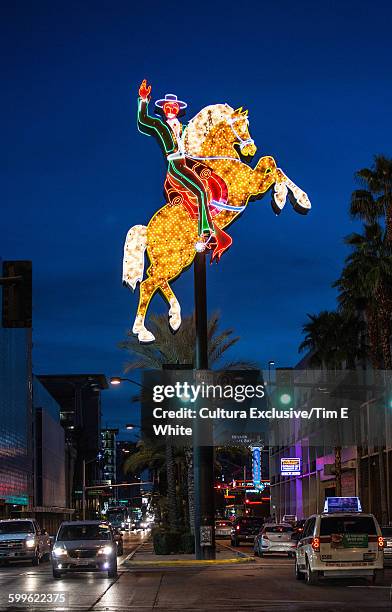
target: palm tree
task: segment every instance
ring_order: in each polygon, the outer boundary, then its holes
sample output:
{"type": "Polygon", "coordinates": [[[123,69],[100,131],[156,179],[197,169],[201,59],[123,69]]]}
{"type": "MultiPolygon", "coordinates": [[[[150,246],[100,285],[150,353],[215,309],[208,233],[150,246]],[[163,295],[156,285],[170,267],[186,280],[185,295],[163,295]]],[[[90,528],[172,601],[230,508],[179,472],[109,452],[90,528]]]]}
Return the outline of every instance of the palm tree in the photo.
{"type": "MultiPolygon", "coordinates": [[[[392,362],[390,344],[391,327],[392,293],[391,287],[392,279],[392,255],[391,244],[383,237],[383,229],[377,222],[370,224],[365,224],[363,234],[354,233],[346,237],[345,242],[354,249],[346,259],[345,278],[353,277],[358,281],[357,293],[362,293],[365,302],[369,305],[368,312],[371,323],[376,311],[378,330],[384,369],[392,369],[392,362]]],[[[375,341],[375,330],[369,330],[369,338],[371,343],[375,341]]]]}
{"type": "MultiPolygon", "coordinates": [[[[152,368],[159,369],[168,364],[177,364],[182,365],[187,364],[192,368],[194,363],[196,338],[194,314],[184,317],[180,328],[175,334],[171,332],[167,323],[167,315],[152,315],[150,319],[150,326],[156,340],[153,344],[141,344],[131,331],[128,332],[126,340],[120,343],[120,347],[130,352],[134,359],[125,364],[125,371],[143,368],[152,368]]],[[[208,320],[207,332],[208,338],[208,358],[210,367],[220,362],[227,350],[237,343],[240,338],[233,335],[233,329],[229,328],[219,331],[220,313],[213,313],[208,320]]],[[[242,361],[238,361],[223,365],[227,369],[242,369],[257,368],[256,364],[242,361]]]]}
{"type": "MultiPolygon", "coordinates": [[[[120,347],[131,353],[134,358],[126,363],[125,372],[141,368],[150,368],[159,369],[168,364],[188,365],[192,369],[195,359],[196,334],[194,314],[184,317],[180,328],[175,335],[170,331],[166,315],[152,315],[150,319],[151,329],[156,339],[153,344],[141,344],[135,336],[129,331],[126,340],[120,343],[120,347]]],[[[233,329],[229,328],[220,331],[219,327],[220,317],[218,313],[214,313],[209,317],[207,327],[208,349],[208,358],[210,367],[219,363],[226,351],[238,342],[239,336],[233,336],[233,329]]],[[[168,499],[169,523],[178,524],[176,497],[175,476],[175,470],[172,447],[166,444],[166,460],[168,499]]],[[[193,533],[194,519],[193,453],[191,448],[185,450],[185,457],[187,461],[187,471],[189,515],[191,529],[193,533]]],[[[235,361],[221,366],[227,369],[256,369],[256,364],[249,362],[235,361]]]]}
{"type": "Polygon", "coordinates": [[[372,223],[378,218],[385,217],[386,235],[387,242],[392,242],[392,160],[382,155],[375,155],[372,167],[359,170],[355,175],[357,180],[363,185],[364,189],[353,191],[350,212],[353,217],[362,219],[367,223],[372,223]]]}
{"type": "Polygon", "coordinates": [[[363,325],[356,315],[343,314],[333,311],[323,311],[318,314],[308,314],[309,321],[303,325],[303,331],[305,338],[298,348],[300,352],[307,350],[311,352],[310,363],[313,366],[323,368],[332,369],[341,368],[344,361],[347,368],[354,369],[356,360],[362,355],[360,339],[363,325]]]}

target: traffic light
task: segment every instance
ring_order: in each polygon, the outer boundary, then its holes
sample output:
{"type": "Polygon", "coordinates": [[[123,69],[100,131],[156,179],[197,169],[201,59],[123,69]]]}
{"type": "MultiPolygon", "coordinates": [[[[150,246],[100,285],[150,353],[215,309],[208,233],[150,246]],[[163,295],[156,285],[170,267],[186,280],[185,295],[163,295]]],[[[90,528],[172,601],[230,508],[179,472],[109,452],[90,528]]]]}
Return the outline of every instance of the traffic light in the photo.
{"type": "Polygon", "coordinates": [[[276,406],[282,408],[286,408],[288,409],[294,407],[294,383],[293,368],[276,368],[276,392],[275,394],[276,406]]]}

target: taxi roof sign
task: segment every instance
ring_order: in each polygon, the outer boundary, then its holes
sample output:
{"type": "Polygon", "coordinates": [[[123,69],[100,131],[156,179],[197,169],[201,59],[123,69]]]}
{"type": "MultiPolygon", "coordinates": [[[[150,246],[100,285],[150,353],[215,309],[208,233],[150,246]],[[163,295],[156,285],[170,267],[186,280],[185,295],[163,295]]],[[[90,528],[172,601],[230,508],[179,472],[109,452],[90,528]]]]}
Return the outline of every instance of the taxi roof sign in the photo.
{"type": "Polygon", "coordinates": [[[361,503],[359,497],[326,497],[324,505],[324,513],[345,512],[362,512],[362,508],[361,503]]]}

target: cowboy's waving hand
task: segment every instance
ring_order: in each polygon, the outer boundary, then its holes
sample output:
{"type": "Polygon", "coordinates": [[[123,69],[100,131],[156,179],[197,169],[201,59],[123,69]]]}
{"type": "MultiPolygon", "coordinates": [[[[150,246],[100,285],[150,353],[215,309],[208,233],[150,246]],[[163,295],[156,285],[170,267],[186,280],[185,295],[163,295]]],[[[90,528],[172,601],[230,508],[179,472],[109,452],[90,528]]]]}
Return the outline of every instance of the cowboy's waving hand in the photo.
{"type": "Polygon", "coordinates": [[[147,85],[147,83],[146,79],[144,79],[141,84],[139,88],[139,94],[140,98],[144,101],[148,101],[151,91],[151,85],[147,85]]]}

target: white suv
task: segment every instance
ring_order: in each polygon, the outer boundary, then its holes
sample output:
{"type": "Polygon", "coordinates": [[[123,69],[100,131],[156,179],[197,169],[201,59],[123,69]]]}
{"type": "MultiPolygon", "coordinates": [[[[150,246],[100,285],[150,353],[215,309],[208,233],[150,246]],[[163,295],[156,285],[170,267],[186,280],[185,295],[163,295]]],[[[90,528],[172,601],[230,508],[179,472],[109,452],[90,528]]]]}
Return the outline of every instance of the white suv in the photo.
{"type": "Polygon", "coordinates": [[[36,520],[27,518],[25,519],[9,519],[0,521],[0,559],[7,562],[14,561],[31,560],[33,565],[38,565],[41,559],[45,557],[49,557],[51,549],[51,543],[48,533],[40,527],[36,520]]]}
{"type": "Polygon", "coordinates": [[[320,576],[333,578],[342,577],[372,577],[375,582],[378,575],[382,574],[383,566],[383,538],[377,521],[373,515],[364,513],[337,512],[333,513],[313,515],[306,521],[303,532],[296,549],[295,574],[298,580],[305,579],[308,584],[316,584],[320,576]]]}

